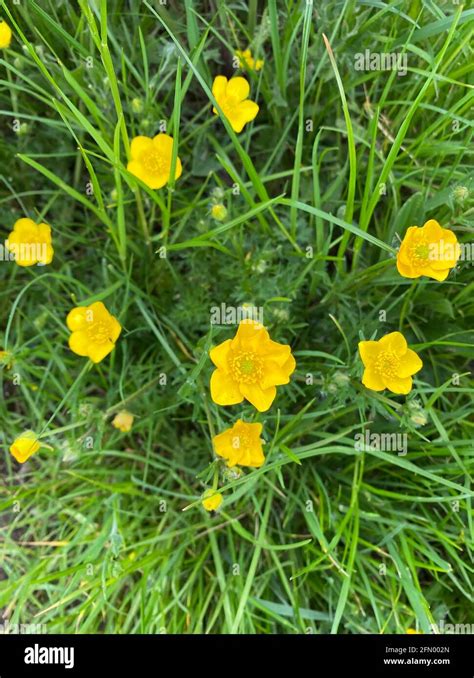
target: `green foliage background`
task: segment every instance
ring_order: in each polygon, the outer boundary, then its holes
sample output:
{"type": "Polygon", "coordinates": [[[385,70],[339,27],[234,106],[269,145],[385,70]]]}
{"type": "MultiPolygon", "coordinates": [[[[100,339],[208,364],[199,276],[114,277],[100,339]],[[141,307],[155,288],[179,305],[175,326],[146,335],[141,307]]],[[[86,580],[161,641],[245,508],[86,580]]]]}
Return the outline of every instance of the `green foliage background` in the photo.
{"type": "Polygon", "coordinates": [[[48,268],[21,269],[8,261],[1,264],[0,347],[7,351],[2,370],[0,485],[0,608],[11,623],[43,623],[48,632],[185,633],[404,633],[409,626],[428,632],[433,622],[473,622],[472,438],[473,280],[471,262],[461,262],[445,282],[402,279],[396,271],[394,253],[407,227],[435,218],[467,244],[473,240],[472,106],[474,9],[449,2],[299,2],[291,0],[158,2],[30,0],[17,4],[0,0],[1,14],[13,29],[15,39],[0,59],[2,239],[21,215],[46,220],[53,228],[55,259],[48,268]],[[211,437],[241,417],[256,417],[251,407],[218,408],[209,397],[209,347],[234,335],[235,327],[210,325],[212,306],[258,305],[274,340],[292,344],[298,371],[263,416],[266,466],[233,479],[213,458],[211,437]],[[356,343],[395,330],[401,330],[425,363],[408,398],[365,390],[356,343]],[[215,74],[233,75],[233,53],[248,46],[266,61],[260,73],[246,73],[261,113],[239,136],[212,115],[209,94],[215,74]],[[114,354],[92,370],[68,349],[65,318],[71,307],[101,299],[125,327],[114,354]],[[138,187],[126,170],[128,141],[137,134],[156,135],[163,120],[178,143],[184,172],[172,190],[153,191],[138,187]],[[354,435],[365,430],[408,434],[408,455],[354,448],[354,435]],[[409,72],[355,70],[355,55],[365,51],[406,53],[409,72]],[[7,452],[11,441],[26,428],[41,432],[48,446],[21,468],[7,452]],[[199,497],[217,475],[226,501],[218,515],[207,515],[199,497]],[[123,435],[111,427],[111,415],[125,405],[136,417],[132,432],[123,435]],[[211,205],[222,199],[229,215],[222,224],[211,219],[211,205]]]}

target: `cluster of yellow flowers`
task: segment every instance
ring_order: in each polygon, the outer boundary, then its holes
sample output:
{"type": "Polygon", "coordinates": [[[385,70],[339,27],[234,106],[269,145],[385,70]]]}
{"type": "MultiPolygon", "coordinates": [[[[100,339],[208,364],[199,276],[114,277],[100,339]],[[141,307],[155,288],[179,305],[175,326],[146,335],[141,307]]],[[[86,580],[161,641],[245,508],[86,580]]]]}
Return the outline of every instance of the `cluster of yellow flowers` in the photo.
{"type": "MultiPolygon", "coordinates": [[[[227,340],[212,349],[209,354],[212,361],[216,368],[211,377],[210,386],[212,400],[218,405],[227,406],[242,403],[245,399],[260,412],[265,412],[270,408],[276,396],[277,386],[288,384],[296,365],[290,346],[278,343],[272,340],[263,325],[251,319],[245,319],[240,322],[235,338],[227,340]]],[[[227,467],[241,466],[258,468],[263,465],[265,458],[263,453],[261,436],[263,428],[262,423],[248,423],[238,419],[233,426],[213,437],[213,445],[216,454],[226,460],[227,467]]],[[[203,501],[203,506],[209,510],[215,510],[214,505],[209,509],[203,501]]],[[[222,501],[220,494],[219,506],[222,501]]]]}
{"type": "MultiPolygon", "coordinates": [[[[166,185],[170,179],[172,169],[173,149],[174,139],[165,133],[161,133],[152,138],[137,136],[131,141],[130,160],[126,169],[151,189],[159,189],[166,185]]],[[[217,76],[214,80],[212,92],[222,113],[229,122],[235,132],[241,132],[244,126],[255,118],[259,110],[258,104],[248,99],[250,88],[249,84],[244,78],[239,76],[228,79],[224,76],[217,76]]],[[[182,164],[180,158],[176,157],[175,164],[174,181],[182,175],[182,164]]],[[[218,115],[219,111],[213,106],[213,113],[218,115]]]]}
{"type": "Polygon", "coordinates": [[[264,64],[264,60],[260,59],[255,60],[252,55],[250,49],[247,49],[243,51],[238,50],[236,53],[236,57],[238,64],[241,68],[248,68],[249,70],[260,71],[264,64]]]}
{"type": "MultiPolygon", "coordinates": [[[[445,281],[451,269],[455,267],[460,255],[460,247],[455,234],[449,229],[442,228],[438,222],[432,219],[426,222],[423,227],[412,226],[408,228],[397,254],[397,269],[402,276],[408,278],[430,277],[438,281],[445,281]]],[[[386,388],[396,394],[408,394],[412,388],[412,376],[422,369],[423,363],[416,353],[408,348],[406,340],[400,332],[393,332],[383,337],[378,341],[360,341],[359,352],[365,369],[363,374],[362,383],[371,390],[381,391],[386,388]]]]}
{"type": "MultiPolygon", "coordinates": [[[[246,400],[260,412],[267,412],[276,397],[277,386],[288,384],[296,365],[290,346],[273,342],[264,326],[252,320],[245,320],[240,323],[236,335],[211,350],[210,357],[216,368],[210,382],[211,397],[216,404],[223,406],[239,404],[246,400]]],[[[397,270],[405,278],[430,277],[438,281],[444,281],[460,256],[460,248],[455,235],[451,230],[443,228],[434,220],[430,220],[421,228],[415,226],[409,227],[401,243],[397,257],[397,270]]],[[[401,332],[393,332],[376,341],[360,341],[359,352],[364,368],[362,383],[368,388],[378,392],[387,389],[396,394],[408,394],[412,388],[412,377],[423,368],[422,361],[408,345],[401,332]]],[[[70,332],[69,347],[74,353],[98,363],[113,351],[122,330],[120,322],[108,310],[101,301],[71,309],[65,321],[70,332]]],[[[181,159],[173,153],[174,138],[164,133],[152,137],[136,136],[131,143],[127,171],[151,189],[160,189],[169,182],[174,165],[174,181],[182,175],[181,159]]],[[[228,467],[241,466],[259,468],[265,461],[262,446],[262,423],[246,423],[239,418],[232,427],[213,437],[215,454],[226,460],[228,467]]],[[[212,94],[217,105],[212,108],[214,115],[224,116],[235,132],[240,133],[246,124],[254,120],[260,110],[258,104],[249,99],[250,86],[245,78],[238,76],[229,79],[219,74],[212,84],[212,94]]],[[[15,261],[21,267],[51,264],[54,254],[50,225],[25,217],[17,220],[7,240],[7,248],[15,254],[15,261]]],[[[21,464],[44,446],[30,430],[15,440],[9,450],[21,464]]],[[[236,52],[239,66],[256,71],[262,69],[263,61],[253,59],[250,50],[236,52]]],[[[212,488],[203,495],[202,504],[208,510],[216,510],[222,502],[222,495],[212,488]]],[[[124,410],[115,417],[113,425],[123,432],[130,431],[134,416],[124,410]]],[[[9,47],[13,32],[4,21],[0,21],[0,49],[9,47]]],[[[219,220],[227,218],[224,205],[214,205],[212,215],[219,220]]]]}
{"type": "MultiPolygon", "coordinates": [[[[162,188],[169,181],[172,169],[173,147],[173,138],[165,133],[161,133],[152,138],[137,136],[132,140],[130,152],[130,160],[126,169],[150,188],[155,189],[162,188]]],[[[221,111],[213,106],[213,113],[218,116],[221,112],[228,121],[235,132],[240,133],[246,124],[254,120],[258,113],[259,107],[256,103],[248,99],[250,86],[245,78],[238,76],[228,79],[224,76],[220,75],[215,77],[212,88],[212,93],[221,111]]],[[[263,65],[262,59],[256,62],[252,59],[250,49],[243,52],[237,52],[242,67],[244,63],[253,70],[260,70],[263,65]]],[[[182,164],[180,158],[176,157],[175,164],[174,181],[182,175],[182,164]]]]}
{"type": "MultiPolygon", "coordinates": [[[[112,352],[123,328],[117,318],[111,314],[102,302],[96,302],[88,306],[79,306],[72,309],[65,320],[70,333],[69,347],[77,355],[88,358],[94,363],[99,363],[112,352]]],[[[170,181],[173,163],[173,137],[161,132],[153,138],[138,136],[131,141],[130,154],[127,170],[151,189],[160,189],[170,181]]],[[[47,223],[36,224],[32,219],[25,217],[17,220],[6,242],[7,249],[14,255],[15,262],[22,267],[51,264],[54,255],[51,228],[47,223]]],[[[243,77],[234,77],[229,81],[223,76],[216,76],[212,90],[220,110],[236,132],[241,132],[245,125],[256,117],[259,109],[258,105],[247,98],[251,87],[243,77]]],[[[12,443],[9,450],[18,462],[23,463],[44,446],[33,431],[26,431],[12,443]]],[[[117,414],[112,423],[121,432],[129,432],[133,423],[133,415],[124,410],[117,414]]],[[[240,66],[260,71],[264,61],[253,62],[250,51],[238,52],[240,66]]],[[[5,21],[0,21],[0,48],[9,48],[13,33],[5,21]]],[[[182,163],[177,155],[174,161],[174,181],[182,175],[182,163]]],[[[222,211],[213,213],[214,218],[226,218],[222,211]]],[[[207,499],[206,506],[212,505],[215,500],[207,499]]],[[[214,106],[213,113],[220,114],[214,106]]]]}
{"type": "MultiPolygon", "coordinates": [[[[210,351],[210,357],[216,368],[211,377],[210,386],[211,397],[216,404],[225,406],[241,403],[245,398],[261,413],[269,409],[276,396],[276,386],[288,383],[296,365],[290,346],[277,343],[271,340],[267,330],[260,324],[251,320],[244,320],[240,324],[235,337],[225,341],[210,351]]],[[[360,341],[358,347],[364,370],[362,382],[370,390],[379,391],[387,389],[396,394],[407,395],[413,387],[413,376],[422,369],[423,364],[417,353],[408,347],[406,339],[400,332],[392,332],[375,341],[360,341]]],[[[409,228],[401,244],[397,258],[397,268],[402,276],[412,278],[428,276],[440,281],[445,280],[451,268],[455,266],[460,254],[460,249],[455,235],[451,230],[442,228],[436,221],[430,220],[421,228],[414,226],[409,228]],[[448,255],[444,257],[439,256],[439,249],[449,244],[448,255]]],[[[260,467],[264,462],[261,435],[263,426],[259,423],[247,423],[239,419],[233,426],[213,438],[213,443],[216,454],[226,460],[229,467],[237,466],[260,467]]],[[[222,502],[222,496],[214,490],[210,499],[207,495],[202,504],[208,510],[215,510],[222,502]]]]}

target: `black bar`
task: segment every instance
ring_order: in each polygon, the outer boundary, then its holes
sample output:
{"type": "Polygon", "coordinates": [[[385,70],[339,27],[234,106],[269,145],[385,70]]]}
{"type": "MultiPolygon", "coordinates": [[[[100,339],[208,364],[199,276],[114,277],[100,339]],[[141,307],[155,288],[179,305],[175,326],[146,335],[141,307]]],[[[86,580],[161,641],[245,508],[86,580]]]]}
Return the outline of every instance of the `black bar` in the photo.
{"type": "Polygon", "coordinates": [[[254,673],[260,669],[267,675],[273,668],[280,673],[284,670],[311,672],[311,676],[353,675],[354,670],[365,676],[453,676],[457,678],[471,678],[474,674],[473,635],[264,635],[214,635],[210,636],[189,635],[20,635],[0,635],[0,678],[17,678],[21,676],[89,676],[104,672],[109,676],[138,670],[146,677],[172,673],[181,676],[186,669],[193,675],[201,673],[214,673],[225,678],[228,670],[254,673]],[[51,662],[60,661],[64,663],[40,663],[47,660],[51,662]]]}

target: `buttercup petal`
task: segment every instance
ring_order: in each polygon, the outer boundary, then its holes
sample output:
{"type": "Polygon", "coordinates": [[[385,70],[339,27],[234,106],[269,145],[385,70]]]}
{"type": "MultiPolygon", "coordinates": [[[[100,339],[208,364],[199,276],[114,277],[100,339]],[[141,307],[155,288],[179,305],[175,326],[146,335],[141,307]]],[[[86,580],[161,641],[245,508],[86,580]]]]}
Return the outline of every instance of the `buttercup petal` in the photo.
{"type": "Polygon", "coordinates": [[[458,240],[456,235],[455,232],[448,228],[442,228],[442,239],[447,243],[454,244],[458,243],[458,240]]]}
{"type": "Polygon", "coordinates": [[[226,117],[230,124],[234,132],[239,133],[243,130],[244,124],[241,119],[237,115],[235,111],[227,111],[226,117]]]}
{"type": "Polygon", "coordinates": [[[290,373],[284,369],[272,360],[266,359],[265,362],[264,374],[260,382],[261,389],[268,389],[273,386],[288,384],[290,380],[290,373]]]}
{"type": "Polygon", "coordinates": [[[129,172],[148,185],[149,176],[141,162],[137,160],[131,160],[127,165],[127,170],[129,172]]]}
{"type": "Polygon", "coordinates": [[[232,449],[232,440],[233,436],[232,432],[232,428],[231,428],[213,437],[213,443],[214,449],[216,454],[224,458],[228,457],[230,452],[232,449]]]}
{"type": "Polygon", "coordinates": [[[44,265],[50,264],[52,260],[54,255],[54,251],[52,246],[50,244],[44,243],[41,245],[41,249],[44,249],[44,252],[42,252],[42,255],[38,258],[38,262],[40,262],[44,265]]]}
{"type": "Polygon", "coordinates": [[[382,376],[383,380],[386,387],[387,388],[394,393],[400,395],[405,395],[409,393],[412,388],[412,377],[410,376],[405,378],[401,377],[390,377],[382,376]]]}
{"type": "Polygon", "coordinates": [[[87,308],[85,316],[88,322],[93,322],[102,321],[107,322],[111,317],[103,302],[99,301],[93,303],[87,308]]]}
{"type": "Polygon", "coordinates": [[[122,327],[119,322],[114,316],[110,316],[110,339],[114,342],[116,342],[121,333],[122,329],[122,327]]]}
{"type": "Polygon", "coordinates": [[[143,154],[151,150],[153,144],[153,140],[145,136],[136,136],[132,141],[130,147],[130,157],[132,161],[140,160],[143,154]]]}
{"type": "Polygon", "coordinates": [[[263,344],[261,343],[269,341],[269,335],[264,326],[257,322],[249,319],[240,322],[236,335],[232,341],[232,348],[236,348],[239,346],[248,350],[256,350],[263,344]]]}
{"type": "Polygon", "coordinates": [[[165,157],[171,159],[171,157],[173,146],[173,138],[165,133],[160,133],[153,138],[153,143],[154,149],[165,157]]]}
{"type": "Polygon", "coordinates": [[[385,350],[389,350],[394,352],[397,356],[401,357],[406,353],[407,349],[407,343],[405,338],[400,332],[396,331],[388,334],[381,338],[379,341],[380,346],[385,350]]]}
{"type": "Polygon", "coordinates": [[[11,455],[20,463],[24,463],[34,454],[40,449],[41,445],[36,439],[27,435],[23,435],[16,439],[9,448],[11,455]]]}
{"type": "Polygon", "coordinates": [[[225,406],[228,405],[238,404],[242,402],[244,398],[237,385],[229,376],[219,369],[216,369],[211,376],[210,384],[211,398],[216,404],[225,406]]]}
{"type": "Polygon", "coordinates": [[[418,278],[421,274],[411,266],[411,264],[405,262],[402,253],[402,249],[398,252],[396,263],[398,272],[404,277],[409,278],[418,278]]]}
{"type": "Polygon", "coordinates": [[[377,372],[371,368],[365,368],[362,379],[362,384],[368,388],[375,391],[381,391],[385,389],[385,385],[380,376],[377,372]]]}
{"type": "MultiPolygon", "coordinates": [[[[159,189],[166,185],[169,179],[169,172],[161,174],[153,174],[147,171],[141,163],[137,161],[130,161],[127,166],[128,171],[139,179],[151,189],[159,189]]],[[[179,165],[177,162],[176,169],[177,173],[179,170],[179,165]]]]}
{"type": "Polygon", "coordinates": [[[219,102],[226,94],[226,90],[228,79],[224,76],[219,75],[214,78],[212,89],[212,94],[219,104],[219,102]]]}
{"type": "Polygon", "coordinates": [[[202,505],[206,511],[216,511],[221,505],[223,501],[223,495],[220,493],[212,489],[205,492],[202,498],[202,505]]]}
{"type": "Polygon", "coordinates": [[[231,78],[228,82],[226,89],[226,93],[227,97],[232,97],[236,102],[240,102],[247,98],[249,94],[250,90],[250,86],[246,79],[240,76],[231,78]]]}
{"type": "Polygon", "coordinates": [[[403,240],[403,242],[410,243],[414,241],[419,235],[421,229],[417,226],[410,226],[406,231],[403,240]]]}
{"type": "Polygon", "coordinates": [[[97,363],[101,362],[115,347],[115,345],[112,341],[108,341],[100,344],[91,343],[89,346],[88,356],[92,362],[97,363]]]}
{"type": "Polygon", "coordinates": [[[411,265],[409,256],[408,255],[408,245],[405,238],[400,245],[399,249],[397,253],[397,265],[399,261],[400,262],[406,266],[410,266],[411,265]]]}
{"type": "Polygon", "coordinates": [[[449,267],[441,270],[437,270],[432,267],[424,270],[426,271],[422,274],[434,279],[438,281],[445,281],[448,276],[450,271],[449,267]]]}
{"type": "Polygon", "coordinates": [[[235,131],[241,131],[244,125],[248,123],[255,119],[259,111],[259,107],[258,104],[250,100],[246,100],[238,104],[233,117],[235,125],[240,126],[240,129],[235,131]]]}
{"type": "Polygon", "coordinates": [[[10,45],[12,37],[12,31],[9,25],[4,21],[0,19],[0,48],[3,49],[8,48],[10,45]]]}
{"type": "Polygon", "coordinates": [[[268,411],[276,396],[276,386],[271,386],[266,389],[261,388],[258,384],[250,384],[240,383],[240,393],[260,412],[268,411]]]}
{"type": "Polygon", "coordinates": [[[442,233],[441,239],[437,242],[430,244],[434,248],[429,263],[431,268],[435,270],[442,270],[455,267],[461,253],[461,248],[454,232],[448,229],[441,229],[442,233]]]}
{"type": "Polygon", "coordinates": [[[263,426],[260,422],[256,422],[254,423],[250,423],[246,424],[247,429],[249,430],[254,437],[254,438],[257,444],[258,443],[260,439],[263,430],[263,426]]]}
{"type": "MultiPolygon", "coordinates": [[[[182,174],[182,165],[181,161],[179,157],[176,158],[175,175],[175,180],[177,180],[182,174]]],[[[171,172],[171,167],[170,170],[171,172]]]]}
{"type": "Polygon", "coordinates": [[[438,242],[443,236],[443,230],[444,230],[436,220],[432,219],[426,222],[423,227],[426,236],[430,242],[438,242]]]}
{"type": "Polygon", "coordinates": [[[360,341],[358,345],[359,352],[363,363],[366,367],[371,364],[374,359],[376,359],[379,354],[381,349],[380,345],[378,341],[360,341]]]}
{"type": "Polygon", "coordinates": [[[78,355],[86,358],[89,354],[89,347],[90,343],[88,335],[85,331],[77,330],[72,333],[69,338],[69,346],[72,351],[78,355]]]}
{"type": "Polygon", "coordinates": [[[408,348],[406,352],[401,361],[401,365],[398,371],[398,376],[404,378],[408,377],[413,375],[422,369],[423,365],[422,361],[416,353],[416,352],[408,348]]]}
{"type": "Polygon", "coordinates": [[[169,179],[169,169],[168,172],[160,174],[154,174],[146,173],[144,181],[150,188],[155,189],[160,189],[168,183],[169,179]]]}
{"type": "Polygon", "coordinates": [[[38,226],[38,232],[39,240],[48,244],[51,244],[51,228],[48,224],[44,223],[40,223],[38,226]]]}
{"type": "Polygon", "coordinates": [[[9,234],[8,238],[6,242],[7,247],[10,249],[9,245],[11,244],[13,246],[19,245],[21,240],[20,235],[19,233],[13,230],[9,234]]]}
{"type": "Polygon", "coordinates": [[[36,248],[34,245],[31,252],[29,247],[25,247],[25,243],[21,243],[17,246],[19,248],[15,254],[15,260],[16,264],[23,267],[27,267],[32,266],[38,263],[38,260],[36,256],[36,248]],[[27,256],[22,256],[25,252],[27,256]]]}
{"type": "Polygon", "coordinates": [[[228,366],[227,362],[232,342],[232,340],[228,339],[210,350],[209,353],[210,358],[216,367],[226,373],[228,370],[228,366]]]}
{"type": "Polygon", "coordinates": [[[262,448],[254,451],[244,450],[242,456],[238,462],[240,465],[254,468],[258,468],[262,466],[265,461],[265,459],[262,448]]]}
{"type": "Polygon", "coordinates": [[[282,367],[283,371],[288,375],[288,378],[292,375],[296,368],[296,361],[290,349],[290,354],[287,360],[282,367]]]}
{"type": "Polygon", "coordinates": [[[259,353],[263,353],[266,357],[272,360],[281,366],[285,365],[285,364],[289,359],[291,355],[291,347],[286,344],[281,344],[270,339],[264,343],[259,353]]]}
{"type": "Polygon", "coordinates": [[[83,329],[87,326],[86,315],[87,307],[76,307],[70,311],[66,319],[66,322],[69,329],[72,332],[83,329]]]}
{"type": "Polygon", "coordinates": [[[459,246],[449,244],[445,247],[440,260],[434,260],[430,261],[430,268],[432,271],[445,270],[449,270],[455,267],[459,258],[460,254],[460,250],[459,246]],[[449,251],[447,251],[446,247],[449,247],[449,251]]]}
{"type": "Polygon", "coordinates": [[[34,241],[38,234],[38,226],[32,219],[28,218],[20,218],[15,222],[13,230],[17,233],[24,242],[29,242],[34,241]]]}

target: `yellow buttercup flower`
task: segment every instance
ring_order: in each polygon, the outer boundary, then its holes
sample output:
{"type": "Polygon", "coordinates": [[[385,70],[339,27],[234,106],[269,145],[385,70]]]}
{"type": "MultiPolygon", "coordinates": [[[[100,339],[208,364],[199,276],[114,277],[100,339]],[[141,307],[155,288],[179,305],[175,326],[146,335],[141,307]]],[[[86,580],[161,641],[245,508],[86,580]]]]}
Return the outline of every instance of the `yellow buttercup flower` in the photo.
{"type": "MultiPolygon", "coordinates": [[[[228,120],[235,132],[240,133],[244,126],[255,118],[259,110],[259,106],[254,102],[248,99],[250,89],[249,84],[243,77],[235,77],[229,80],[224,76],[217,76],[214,80],[212,88],[212,92],[224,115],[228,120]]],[[[213,113],[217,115],[218,113],[217,109],[213,106],[213,113]]]]}
{"type": "Polygon", "coordinates": [[[262,430],[262,424],[258,423],[246,423],[238,419],[234,426],[213,437],[213,442],[214,448],[217,455],[227,460],[227,467],[233,467],[237,465],[257,468],[263,465],[265,458],[263,453],[261,436],[262,430]]]}
{"type": "Polygon", "coordinates": [[[423,632],[422,631],[418,631],[412,628],[407,628],[406,634],[423,634],[423,632]]]}
{"type": "Polygon", "coordinates": [[[239,61],[239,65],[242,69],[246,65],[250,70],[260,71],[264,64],[264,61],[260,59],[256,60],[252,57],[251,50],[247,49],[243,51],[236,51],[236,56],[239,61]]]}
{"type": "Polygon", "coordinates": [[[408,348],[406,340],[400,332],[393,332],[386,335],[377,341],[361,341],[358,346],[361,358],[365,368],[362,381],[367,388],[380,392],[386,388],[396,394],[408,394],[412,388],[412,376],[423,368],[423,362],[413,350],[408,348]]]}
{"type": "Polygon", "coordinates": [[[276,396],[276,386],[289,383],[290,376],[295,369],[296,364],[289,345],[285,345],[272,341],[266,329],[260,323],[247,319],[241,322],[234,338],[225,341],[211,350],[209,354],[212,361],[217,368],[212,374],[210,383],[211,397],[217,405],[231,405],[240,403],[245,399],[261,412],[268,410],[276,396]]]}
{"type": "Polygon", "coordinates": [[[134,418],[133,414],[132,414],[126,410],[121,410],[123,411],[118,412],[112,421],[112,425],[119,430],[124,433],[129,432],[131,429],[133,424],[134,418]]]}
{"type": "Polygon", "coordinates": [[[50,226],[45,223],[36,224],[31,218],[20,218],[14,225],[13,230],[8,237],[6,243],[8,250],[13,254],[15,262],[20,266],[25,267],[31,266],[37,264],[46,265],[52,262],[54,251],[52,245],[51,230],[50,226]]]}
{"type": "MultiPolygon", "coordinates": [[[[137,136],[132,140],[130,150],[130,160],[127,166],[127,170],[142,181],[148,186],[153,189],[159,189],[169,182],[170,178],[173,146],[173,138],[166,134],[161,133],[152,138],[141,136],[137,136]]],[[[182,172],[182,167],[181,160],[177,156],[175,168],[175,180],[181,176],[182,172]]]]}
{"type": "Polygon", "coordinates": [[[12,31],[8,24],[2,20],[0,22],[0,49],[8,48],[10,45],[12,37],[12,31]]]}
{"type": "Polygon", "coordinates": [[[96,302],[86,307],[76,307],[69,312],[66,322],[69,329],[72,333],[69,339],[69,346],[73,352],[80,356],[87,357],[95,363],[102,361],[113,349],[122,329],[120,324],[116,318],[110,314],[102,302],[96,302]]]}
{"type": "Polygon", "coordinates": [[[460,254],[460,247],[453,231],[441,227],[437,221],[432,219],[428,221],[420,228],[416,226],[409,227],[401,244],[397,257],[397,268],[402,277],[415,278],[426,276],[441,281],[446,279],[451,268],[455,267],[460,254]]]}
{"type": "Polygon", "coordinates": [[[20,463],[24,463],[42,447],[36,436],[32,431],[26,431],[12,443],[9,449],[14,458],[20,463]]]}
{"type": "Polygon", "coordinates": [[[215,511],[220,507],[223,501],[223,495],[220,493],[212,489],[207,489],[204,493],[202,497],[202,505],[208,512],[215,511]]]}

